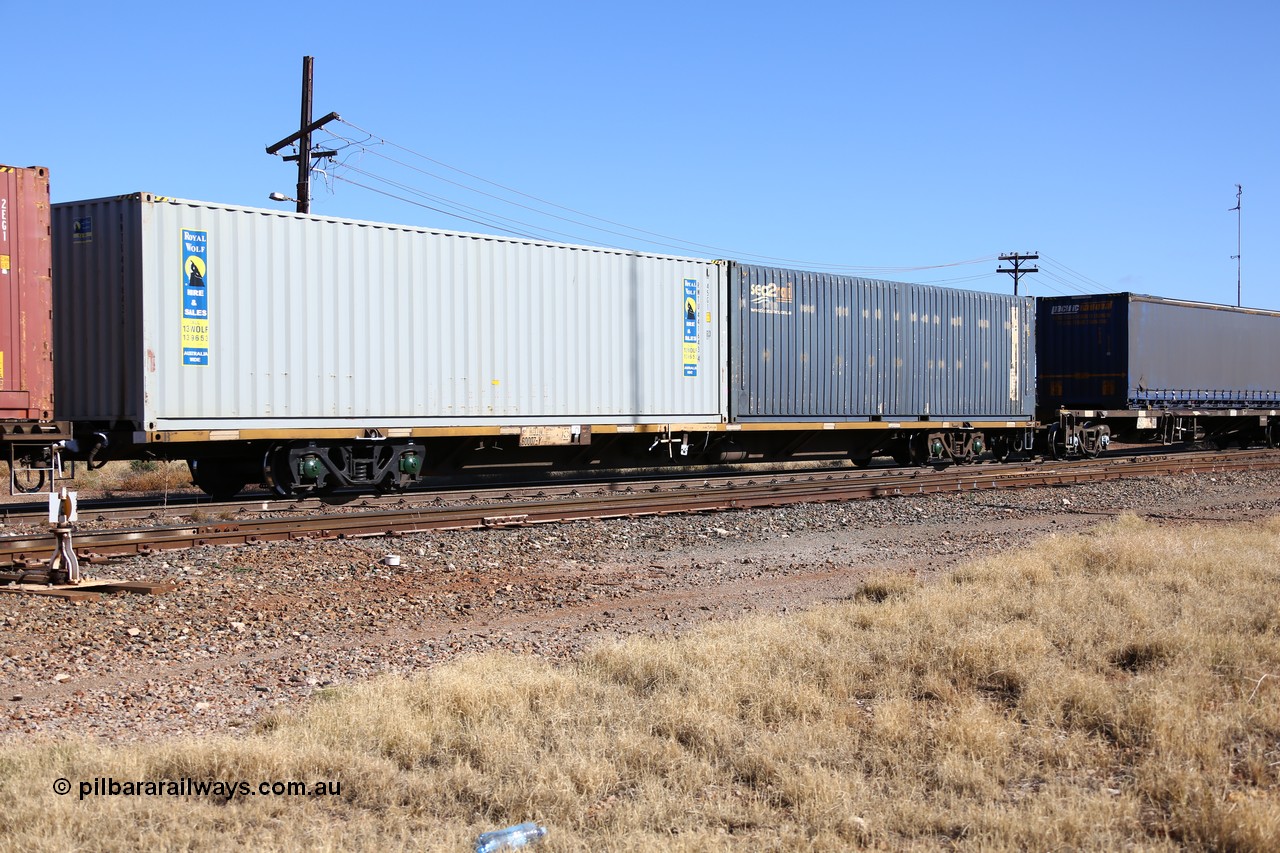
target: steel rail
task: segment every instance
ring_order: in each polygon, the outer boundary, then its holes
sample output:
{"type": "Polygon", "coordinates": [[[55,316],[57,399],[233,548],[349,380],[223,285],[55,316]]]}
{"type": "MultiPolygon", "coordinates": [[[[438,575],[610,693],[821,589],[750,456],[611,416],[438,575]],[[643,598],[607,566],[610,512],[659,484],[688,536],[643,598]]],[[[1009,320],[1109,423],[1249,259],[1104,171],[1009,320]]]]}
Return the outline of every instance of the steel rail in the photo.
{"type": "MultiPolygon", "coordinates": [[[[461,486],[448,485],[384,494],[357,493],[279,498],[269,494],[248,495],[229,501],[215,502],[203,495],[185,494],[165,497],[160,505],[154,497],[111,498],[80,502],[80,517],[86,521],[105,522],[127,520],[145,521],[179,517],[228,519],[266,512],[314,513],[344,507],[361,511],[384,507],[391,508],[459,501],[537,499],[595,491],[601,494],[631,490],[680,489],[720,483],[726,485],[742,480],[770,478],[772,482],[792,482],[815,476],[856,479],[933,475],[933,469],[889,467],[864,469],[817,467],[810,469],[777,469],[688,471],[649,474],[578,477],[553,480],[474,482],[461,486]]],[[[1136,460],[1195,459],[1224,459],[1224,452],[1156,451],[1146,449],[1126,454],[1110,454],[1093,461],[1099,464],[1130,464],[1136,460]]],[[[40,524],[47,515],[47,505],[43,502],[0,505],[0,525],[40,524]]],[[[950,469],[980,472],[1036,469],[1046,464],[1084,465],[1084,461],[1057,463],[1029,460],[1002,464],[987,463],[950,469]]],[[[1231,451],[1232,458],[1267,458],[1268,450],[1231,451]]]]}
{"type": "MultiPolygon", "coordinates": [[[[767,480],[748,476],[719,484],[686,482],[671,488],[628,489],[587,495],[576,493],[551,498],[458,506],[420,506],[354,513],[331,513],[173,525],[75,534],[76,555],[83,563],[101,562],[114,556],[151,553],[207,545],[244,545],[286,540],[383,537],[438,530],[510,527],[581,520],[707,512],[895,496],[1049,485],[1071,485],[1133,477],[1186,473],[1212,473],[1280,467],[1280,452],[1267,453],[1180,455],[1040,464],[1021,468],[966,466],[942,470],[888,469],[888,476],[858,477],[843,472],[767,480]]],[[[16,535],[0,539],[0,566],[26,567],[42,565],[53,552],[52,535],[16,535]]],[[[11,579],[0,572],[0,582],[11,579]]]]}

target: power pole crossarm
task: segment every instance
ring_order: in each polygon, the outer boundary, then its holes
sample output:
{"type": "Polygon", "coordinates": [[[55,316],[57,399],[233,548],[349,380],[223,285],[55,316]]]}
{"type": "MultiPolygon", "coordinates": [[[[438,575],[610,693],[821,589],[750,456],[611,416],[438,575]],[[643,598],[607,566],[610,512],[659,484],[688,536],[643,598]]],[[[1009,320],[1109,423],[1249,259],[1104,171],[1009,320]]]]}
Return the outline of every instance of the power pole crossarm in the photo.
{"type": "Polygon", "coordinates": [[[1039,272],[1038,267],[1021,267],[1022,262],[1038,260],[1040,256],[1036,253],[1026,254],[1012,253],[1010,254],[1002,254],[997,258],[1002,262],[1007,261],[1012,263],[1012,267],[1008,268],[997,267],[997,273],[1012,274],[1014,286],[1014,296],[1018,295],[1019,280],[1022,275],[1039,272]]]}
{"type": "MultiPolygon", "coordinates": [[[[273,156],[281,149],[299,140],[304,133],[314,132],[334,120],[340,120],[340,115],[335,112],[331,112],[324,117],[313,122],[305,128],[296,132],[274,144],[266,148],[266,153],[273,156]]],[[[284,159],[296,159],[294,156],[284,159]]]]}

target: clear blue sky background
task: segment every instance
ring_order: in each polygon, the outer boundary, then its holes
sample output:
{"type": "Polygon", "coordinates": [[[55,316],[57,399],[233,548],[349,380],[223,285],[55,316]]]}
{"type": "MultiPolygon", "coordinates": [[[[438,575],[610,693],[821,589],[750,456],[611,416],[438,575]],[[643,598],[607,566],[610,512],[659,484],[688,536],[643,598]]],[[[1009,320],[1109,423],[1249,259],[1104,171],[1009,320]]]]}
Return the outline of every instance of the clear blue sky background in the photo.
{"type": "Polygon", "coordinates": [[[266,199],[272,190],[294,195],[295,169],[263,150],[298,127],[302,56],[315,56],[314,114],[341,113],[341,163],[314,184],[313,213],[495,233],[498,225],[517,233],[698,256],[790,259],[790,266],[841,265],[864,275],[1008,292],[1011,278],[994,272],[1001,251],[1040,251],[1042,273],[1024,278],[1029,294],[1122,290],[1235,304],[1236,183],[1243,184],[1243,304],[1280,309],[1279,5],[1271,2],[687,2],[285,3],[4,3],[4,137],[0,162],[50,167],[55,202],[137,191],[289,210],[266,199]],[[567,218],[567,222],[441,181],[426,172],[567,218]],[[346,145],[365,136],[356,127],[402,147],[346,145]],[[470,222],[430,209],[465,204],[470,222]],[[590,219],[584,214],[667,236],[660,238],[590,219]],[[977,264],[918,269],[981,258],[977,264]]]}

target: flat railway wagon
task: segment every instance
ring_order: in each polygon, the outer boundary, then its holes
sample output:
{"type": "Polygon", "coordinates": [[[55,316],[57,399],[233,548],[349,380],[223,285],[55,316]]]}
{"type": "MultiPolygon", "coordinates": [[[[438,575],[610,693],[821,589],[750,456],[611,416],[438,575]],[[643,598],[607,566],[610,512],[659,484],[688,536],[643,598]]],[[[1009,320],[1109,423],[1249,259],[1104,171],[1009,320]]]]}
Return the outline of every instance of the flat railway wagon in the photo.
{"type": "Polygon", "coordinates": [[[1209,441],[1220,447],[1261,443],[1275,447],[1280,440],[1280,313],[1127,293],[1045,298],[1037,300],[1037,336],[1039,419],[1046,429],[1046,444],[1052,455],[1098,455],[1113,435],[1129,440],[1167,443],[1209,441]]]}
{"type": "Polygon", "coordinates": [[[54,287],[59,306],[54,337],[59,416],[75,423],[74,458],[160,458],[189,460],[197,486],[222,496],[261,481],[284,493],[347,486],[396,488],[430,474],[469,468],[553,465],[575,468],[845,455],[863,463],[884,452],[903,462],[967,460],[1029,448],[1034,422],[1034,310],[1030,299],[686,258],[296,214],[137,194],[53,205],[54,287]]]}
{"type": "Polygon", "coordinates": [[[52,292],[49,171],[43,167],[19,167],[0,165],[0,443],[4,444],[12,475],[18,477],[16,460],[45,453],[53,442],[68,436],[66,424],[54,421],[54,379],[52,333],[53,311],[52,292]]]}

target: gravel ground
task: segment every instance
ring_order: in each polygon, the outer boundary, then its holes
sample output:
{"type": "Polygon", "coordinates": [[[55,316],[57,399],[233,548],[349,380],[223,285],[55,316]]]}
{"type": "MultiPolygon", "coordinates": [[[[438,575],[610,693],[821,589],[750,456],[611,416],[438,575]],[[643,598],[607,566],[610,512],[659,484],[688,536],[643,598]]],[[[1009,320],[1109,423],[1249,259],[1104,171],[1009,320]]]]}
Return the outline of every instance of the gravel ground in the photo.
{"type": "Polygon", "coordinates": [[[1093,485],[907,497],[690,516],[576,523],[532,528],[432,533],[394,538],[203,548],[87,568],[90,576],[175,582],[177,591],[157,596],[118,594],[79,604],[37,596],[0,595],[0,715],[8,719],[0,739],[86,735],[117,741],[214,732],[251,731],[266,712],[302,703],[318,690],[384,673],[420,671],[460,655],[498,648],[562,660],[592,644],[636,634],[664,635],[749,613],[783,613],[851,596],[869,573],[889,570],[927,577],[974,557],[1013,548],[1054,532],[1083,530],[1122,509],[1174,523],[1191,519],[1232,521],[1280,514],[1280,471],[1121,480],[1093,485]],[[401,557],[398,568],[382,564],[387,553],[401,557]]]}

